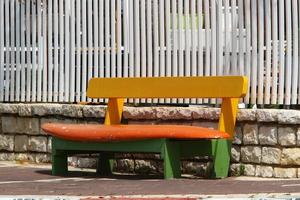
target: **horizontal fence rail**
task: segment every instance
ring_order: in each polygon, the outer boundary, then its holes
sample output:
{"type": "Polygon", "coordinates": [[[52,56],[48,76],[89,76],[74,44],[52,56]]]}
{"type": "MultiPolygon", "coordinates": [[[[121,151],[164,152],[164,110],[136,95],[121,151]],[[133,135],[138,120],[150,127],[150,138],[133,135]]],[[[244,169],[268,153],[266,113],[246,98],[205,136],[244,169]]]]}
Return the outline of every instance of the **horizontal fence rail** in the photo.
{"type": "MultiPolygon", "coordinates": [[[[93,77],[136,77],[246,75],[249,79],[249,91],[243,102],[247,104],[300,104],[299,38],[300,2],[295,0],[137,0],[0,0],[0,102],[80,102],[93,101],[86,97],[86,89],[89,79],[93,77]]],[[[150,99],[133,100],[129,102],[168,103],[185,103],[189,104],[218,103],[215,99],[150,99]]]]}

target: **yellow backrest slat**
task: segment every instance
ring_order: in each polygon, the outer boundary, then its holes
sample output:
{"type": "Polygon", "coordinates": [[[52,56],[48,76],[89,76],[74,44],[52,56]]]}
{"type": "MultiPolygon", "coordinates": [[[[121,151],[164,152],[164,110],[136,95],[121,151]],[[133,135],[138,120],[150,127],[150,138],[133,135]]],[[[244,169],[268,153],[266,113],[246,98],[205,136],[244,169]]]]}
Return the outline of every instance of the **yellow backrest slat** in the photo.
{"type": "Polygon", "coordinates": [[[238,98],[246,96],[247,86],[247,78],[243,76],[217,76],[215,77],[164,77],[142,78],[94,78],[90,80],[87,92],[87,96],[91,98],[217,98],[215,97],[224,98],[238,98]]]}

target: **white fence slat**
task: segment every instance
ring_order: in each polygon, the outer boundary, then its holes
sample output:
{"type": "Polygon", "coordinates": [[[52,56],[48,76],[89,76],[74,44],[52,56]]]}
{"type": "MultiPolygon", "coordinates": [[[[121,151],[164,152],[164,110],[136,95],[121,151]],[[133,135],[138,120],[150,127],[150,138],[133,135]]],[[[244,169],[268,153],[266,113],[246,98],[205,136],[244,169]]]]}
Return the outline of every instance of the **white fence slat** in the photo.
{"type": "Polygon", "coordinates": [[[166,1],[163,1],[159,0],[159,29],[160,47],[159,45],[160,53],[159,71],[159,75],[161,76],[165,76],[165,22],[164,3],[166,1]]]}
{"type": "MultiPolygon", "coordinates": [[[[198,27],[198,44],[197,42],[198,48],[198,56],[197,63],[198,61],[197,75],[199,76],[203,76],[204,69],[203,58],[203,28],[202,30],[203,24],[203,9],[202,0],[198,0],[197,3],[197,9],[198,27]]],[[[202,99],[197,99],[197,103],[202,103],[202,99]]]]}
{"type": "MultiPolygon", "coordinates": [[[[147,16],[146,15],[147,21],[146,19],[147,23],[147,75],[148,77],[152,77],[153,75],[153,58],[152,60],[153,52],[153,44],[152,35],[153,37],[152,30],[153,32],[152,25],[153,22],[152,17],[152,0],[147,0],[147,6],[146,10],[147,16]]],[[[125,31],[124,29],[124,33],[126,33],[125,31]]]]}
{"type": "MultiPolygon", "coordinates": [[[[172,39],[171,44],[172,42],[172,61],[171,76],[174,77],[178,76],[178,36],[178,24],[177,5],[177,0],[172,0],[171,3],[171,22],[172,32],[170,36],[172,39]]],[[[172,101],[172,103],[176,103],[177,101],[177,99],[173,98],[172,101]]]]}
{"type": "Polygon", "coordinates": [[[278,73],[278,0],[272,0],[272,78],[271,104],[275,104],[277,103],[277,99],[278,85],[277,87],[278,81],[277,75],[278,73]]]}
{"type": "Polygon", "coordinates": [[[147,51],[146,42],[146,8],[145,1],[147,0],[141,0],[140,3],[140,22],[141,26],[140,28],[141,32],[140,37],[141,43],[140,47],[141,45],[141,77],[146,77],[146,75],[147,69],[146,71],[147,63],[146,65],[147,61],[146,56],[147,51]]]}
{"type": "Polygon", "coordinates": [[[110,0],[105,0],[105,10],[104,8],[105,14],[105,77],[110,77],[111,73],[110,72],[110,19],[110,0]]]}
{"type": "Polygon", "coordinates": [[[30,1],[26,1],[26,64],[26,72],[27,70],[26,77],[27,82],[26,85],[26,101],[31,101],[31,83],[32,85],[31,78],[31,62],[32,62],[31,58],[32,52],[30,51],[31,47],[31,44],[30,39],[31,33],[30,12],[30,1]]]}
{"type": "MultiPolygon", "coordinates": [[[[185,59],[184,70],[184,76],[190,76],[191,70],[190,68],[191,66],[190,58],[191,54],[191,44],[190,37],[191,39],[190,18],[190,6],[189,1],[183,1],[184,3],[184,20],[185,24],[184,26],[185,42],[184,55],[185,59]]],[[[184,103],[188,105],[189,101],[188,99],[184,99],[184,103]]]]}
{"type": "MultiPolygon", "coordinates": [[[[135,54],[134,59],[134,77],[140,77],[141,75],[141,60],[140,58],[141,54],[141,50],[140,46],[141,42],[140,27],[141,26],[140,21],[140,0],[134,0],[134,35],[134,50],[135,54]]],[[[134,100],[135,103],[139,103],[139,100],[137,99],[134,100]]]]}
{"type": "MultiPolygon", "coordinates": [[[[25,17],[25,6],[22,2],[21,5],[21,17],[20,17],[22,21],[21,22],[21,33],[20,37],[21,43],[21,101],[25,101],[26,97],[26,85],[24,84],[26,81],[26,76],[25,61],[26,57],[25,50],[25,30],[26,32],[25,25],[26,20],[25,17]]],[[[52,87],[52,84],[48,84],[51,85],[52,87]]],[[[49,5],[51,5],[50,2],[49,5]]]]}
{"type": "MultiPolygon", "coordinates": [[[[298,59],[298,67],[297,65],[298,69],[298,84],[297,82],[298,86],[300,86],[300,72],[299,67],[300,69],[300,63],[298,59]]],[[[298,17],[298,24],[299,22],[300,20],[300,4],[298,1],[298,13],[299,19],[298,17]]],[[[300,102],[300,87],[298,87],[298,95],[297,99],[298,101],[298,105],[300,102]]],[[[298,37],[298,42],[300,42],[300,41],[298,37]]],[[[298,49],[299,47],[300,43],[299,45],[298,43],[298,49]]],[[[298,36],[299,38],[299,33],[298,32],[298,36]]],[[[299,24],[298,25],[298,29],[299,28],[299,24]]],[[[298,50],[299,52],[299,49],[298,50]]]]}
{"type": "Polygon", "coordinates": [[[110,49],[111,55],[111,63],[110,67],[111,71],[111,77],[116,77],[116,39],[115,22],[116,18],[115,13],[115,0],[110,0],[110,6],[111,10],[110,17],[110,25],[111,35],[110,33],[111,41],[110,49]]]}
{"type": "MultiPolygon", "coordinates": [[[[92,0],[88,0],[87,3],[87,44],[88,48],[87,67],[87,76],[88,76],[86,81],[89,81],[93,76],[94,67],[95,67],[93,63],[93,53],[95,50],[94,46],[93,45],[93,15],[92,15],[94,11],[93,10],[93,2],[92,0]]],[[[91,100],[89,97],[88,99],[89,103],[91,100]]],[[[84,91],[87,88],[83,88],[84,91]]]]}
{"type": "MultiPolygon", "coordinates": [[[[16,6],[16,43],[16,80],[15,101],[19,102],[20,100],[20,87],[21,81],[20,82],[21,59],[21,46],[20,33],[21,29],[20,8],[20,2],[16,2],[15,6],[16,6]]],[[[0,52],[1,50],[1,44],[0,46],[0,52]]],[[[0,17],[1,19],[1,15],[0,13],[0,17]]],[[[2,65],[0,64],[0,66],[4,66],[2,65]]],[[[1,32],[0,34],[1,36],[1,32]]],[[[1,58],[1,54],[0,56],[1,58]]],[[[1,64],[1,60],[0,62],[1,64]]]]}
{"type": "Polygon", "coordinates": [[[104,2],[105,1],[101,0],[99,2],[99,77],[104,77],[105,70],[103,69],[105,68],[104,63],[104,2]]]}
{"type": "Polygon", "coordinates": [[[224,51],[225,56],[224,61],[225,61],[224,68],[224,73],[225,75],[229,75],[230,71],[230,54],[231,40],[230,33],[231,29],[230,31],[231,26],[229,12],[229,0],[223,0],[226,2],[224,2],[225,22],[225,31],[224,35],[225,39],[225,53],[224,51]]]}
{"type": "MultiPolygon", "coordinates": [[[[210,18],[210,7],[209,0],[204,0],[204,11],[205,15],[204,19],[205,25],[205,67],[204,74],[205,76],[209,76],[210,74],[211,65],[211,61],[210,56],[211,58],[211,28],[210,23],[211,25],[210,18]]],[[[208,99],[204,99],[204,103],[208,103],[209,102],[208,99]]]]}
{"type": "Polygon", "coordinates": [[[47,76],[48,78],[48,73],[47,69],[50,67],[47,64],[47,55],[49,50],[47,44],[47,36],[46,38],[47,32],[47,17],[48,13],[47,12],[49,3],[47,4],[43,4],[43,14],[42,12],[43,20],[42,27],[43,37],[42,48],[43,52],[42,54],[44,59],[43,60],[43,81],[42,85],[43,89],[42,96],[42,101],[45,102],[47,101],[47,97],[48,89],[47,91],[48,85],[48,81],[47,76]]]}
{"type": "Polygon", "coordinates": [[[250,103],[253,104],[257,103],[256,102],[257,92],[257,52],[257,29],[253,27],[257,27],[257,0],[252,0],[251,3],[251,11],[252,27],[251,32],[252,30],[252,54],[251,61],[252,59],[251,74],[251,82],[250,80],[251,86],[251,99],[250,103]]]}
{"type": "Polygon", "coordinates": [[[32,26],[31,30],[32,44],[31,46],[32,50],[32,86],[31,97],[31,101],[35,102],[36,101],[37,79],[37,67],[36,63],[37,59],[37,54],[36,47],[37,49],[36,42],[36,32],[37,34],[36,25],[36,2],[35,4],[32,0],[31,5],[31,20],[32,26]]]}
{"type": "Polygon", "coordinates": [[[272,41],[271,34],[271,11],[270,0],[266,0],[265,3],[265,20],[266,24],[265,29],[266,45],[265,64],[265,77],[264,96],[264,104],[269,104],[270,102],[270,92],[271,74],[271,39],[272,41]]]}
{"type": "Polygon", "coordinates": [[[264,31],[265,33],[264,26],[264,2],[259,0],[258,3],[258,84],[257,103],[259,104],[263,104],[263,96],[264,98],[263,92],[264,83],[263,85],[264,64],[264,31]]]}
{"type": "Polygon", "coordinates": [[[245,48],[244,43],[244,0],[238,0],[238,37],[238,69],[239,67],[238,73],[239,75],[243,75],[245,74],[244,59],[245,48]]]}
{"type": "Polygon", "coordinates": [[[15,48],[16,47],[15,42],[15,28],[16,30],[15,23],[15,2],[16,1],[12,0],[10,2],[10,23],[11,29],[10,34],[11,32],[10,38],[11,36],[11,42],[10,46],[11,50],[10,58],[11,64],[10,76],[11,82],[9,83],[10,85],[10,96],[9,100],[11,101],[15,101],[15,71],[16,67],[15,54],[16,53],[15,48]]]}
{"type": "MultiPolygon", "coordinates": [[[[191,76],[196,76],[197,74],[197,62],[196,51],[197,45],[196,47],[197,42],[196,27],[196,0],[191,0],[191,44],[192,48],[191,63],[191,76]]],[[[194,104],[196,103],[196,99],[192,98],[194,99],[191,99],[191,103],[194,104]]]]}
{"type": "MultiPolygon", "coordinates": [[[[69,72],[70,76],[69,84],[70,82],[69,90],[69,100],[70,102],[74,102],[75,100],[75,85],[76,67],[75,63],[76,59],[75,53],[76,51],[76,45],[75,40],[76,36],[75,31],[75,26],[76,22],[75,15],[75,0],[71,0],[68,2],[68,6],[70,7],[70,48],[70,63],[69,70],[68,67],[66,64],[66,69],[70,71],[69,72]]],[[[69,89],[66,89],[66,93],[68,90],[69,89]]],[[[68,96],[66,97],[67,99],[68,97],[68,96]]]]}
{"type": "MultiPolygon", "coordinates": [[[[178,37],[178,45],[179,53],[178,58],[179,56],[178,65],[178,76],[182,77],[183,75],[184,77],[184,43],[184,36],[183,29],[184,31],[183,18],[183,2],[182,0],[178,0],[178,32],[179,30],[178,37]]],[[[183,103],[183,99],[178,99],[178,103],[183,103]]]]}
{"type": "MultiPolygon", "coordinates": [[[[251,19],[250,0],[245,0],[245,18],[246,36],[246,57],[245,61],[246,75],[248,78],[250,83],[251,78],[251,19]]],[[[250,95],[250,84],[249,82],[248,84],[248,91],[246,96],[244,99],[245,103],[248,104],[249,104],[250,95]]]]}
{"type": "Polygon", "coordinates": [[[223,9],[222,0],[218,0],[216,1],[217,3],[217,34],[217,54],[216,63],[217,71],[217,75],[223,75],[223,64],[224,40],[223,42],[224,36],[224,26],[223,9]]]}
{"type": "MultiPolygon", "coordinates": [[[[41,13],[42,9],[41,4],[41,0],[37,0],[37,39],[37,47],[38,51],[37,64],[38,62],[37,71],[37,101],[40,102],[42,101],[42,76],[43,60],[43,48],[42,50],[43,45],[42,28],[42,17],[41,13]]],[[[18,40],[17,38],[16,40],[18,40]]],[[[18,25],[17,26],[18,28],[18,25]]]]}
{"type": "Polygon", "coordinates": [[[117,21],[117,54],[117,77],[122,77],[122,20],[121,9],[122,5],[120,4],[122,3],[121,1],[117,1],[117,10],[116,8],[117,13],[116,17],[117,21]]]}
{"type": "Polygon", "coordinates": [[[299,77],[298,76],[299,68],[298,70],[299,64],[298,58],[299,60],[299,53],[298,55],[299,50],[298,49],[299,46],[298,41],[299,43],[298,34],[298,27],[299,29],[298,22],[298,12],[297,0],[292,0],[292,29],[293,31],[292,36],[293,34],[292,43],[293,48],[292,50],[293,52],[292,59],[292,95],[291,104],[297,104],[297,100],[298,80],[299,77]]]}
{"type": "Polygon", "coordinates": [[[99,24],[98,13],[99,9],[98,4],[98,0],[93,0],[93,30],[94,48],[94,52],[93,56],[94,60],[93,71],[93,76],[95,77],[99,77],[99,42],[99,24]]]}
{"type": "Polygon", "coordinates": [[[81,0],[76,0],[77,4],[76,5],[76,46],[77,50],[76,61],[76,98],[76,102],[80,102],[81,100],[81,86],[80,88],[81,82],[81,69],[82,65],[81,64],[81,56],[82,52],[81,43],[81,6],[81,0]]]}
{"type": "MultiPolygon", "coordinates": [[[[0,66],[4,66],[4,33],[4,28],[1,28],[0,31],[0,66]]],[[[0,1],[0,27],[4,27],[4,1],[0,1]]],[[[0,88],[5,88],[4,87],[4,67],[0,67],[0,88]]],[[[4,99],[4,90],[2,89],[0,91],[0,101],[3,101],[4,99]]]]}
{"type": "Polygon", "coordinates": [[[65,54],[64,61],[65,59],[64,68],[65,66],[64,73],[64,90],[63,97],[65,102],[69,102],[69,94],[70,82],[73,77],[71,79],[70,68],[70,59],[74,59],[69,57],[72,55],[72,49],[70,52],[70,45],[72,42],[73,37],[69,35],[71,34],[75,34],[70,31],[72,27],[70,27],[70,21],[71,9],[70,0],[65,0],[65,15],[64,19],[65,29],[65,33],[64,50],[65,54]]]}
{"type": "Polygon", "coordinates": [[[128,23],[129,15],[129,2],[127,2],[131,0],[124,0],[123,3],[123,9],[124,7],[123,14],[124,12],[123,19],[123,28],[124,46],[124,53],[123,70],[123,75],[124,77],[128,77],[128,61],[129,43],[129,21],[128,23]]]}
{"type": "Polygon", "coordinates": [[[283,104],[284,100],[284,81],[285,57],[285,40],[284,42],[285,34],[285,23],[284,18],[285,20],[284,4],[284,0],[279,0],[279,85],[278,102],[279,104],[283,104]]]}
{"type": "Polygon", "coordinates": [[[236,0],[231,0],[231,39],[232,43],[231,54],[231,73],[232,75],[236,75],[240,72],[238,72],[237,63],[237,52],[238,54],[237,45],[238,47],[237,41],[237,37],[238,19],[236,7],[236,0]]]}
{"type": "Polygon", "coordinates": [[[5,45],[6,49],[5,60],[5,71],[4,88],[5,92],[4,95],[4,99],[7,103],[9,100],[9,95],[10,77],[11,64],[10,61],[10,54],[11,50],[10,45],[10,28],[11,30],[10,23],[10,18],[9,11],[10,9],[9,4],[9,0],[6,0],[5,3],[5,24],[4,24],[7,28],[5,31],[5,45]]]}
{"type": "Polygon", "coordinates": [[[53,0],[53,16],[54,22],[53,26],[54,36],[54,64],[53,62],[54,70],[54,80],[53,84],[54,84],[53,96],[53,100],[54,102],[58,102],[58,97],[59,71],[59,48],[58,50],[59,31],[58,12],[58,0],[53,0]]]}
{"type": "MultiPolygon", "coordinates": [[[[166,0],[165,3],[165,20],[166,38],[165,37],[166,43],[166,76],[170,77],[172,72],[171,59],[171,21],[170,23],[171,15],[171,10],[170,3],[171,5],[171,0],[166,0]]],[[[167,102],[169,103],[169,99],[167,102]]]]}
{"type": "MultiPolygon", "coordinates": [[[[218,0],[213,0],[209,1],[211,2],[211,74],[212,76],[216,76],[217,74],[216,62],[217,58],[217,23],[216,5],[216,1],[218,0]]],[[[216,102],[216,99],[214,98],[209,101],[213,104],[217,103],[216,102]]]]}
{"type": "MultiPolygon", "coordinates": [[[[129,40],[130,44],[129,45],[129,77],[133,77],[134,75],[134,42],[134,28],[133,23],[134,19],[133,12],[133,1],[129,0],[129,18],[130,16],[129,23],[129,28],[130,26],[129,34],[130,32],[129,37],[130,37],[129,40]]],[[[154,2],[156,1],[158,0],[154,0],[154,2]]],[[[157,3],[156,6],[157,8],[157,3]]]]}
{"type": "Polygon", "coordinates": [[[286,58],[285,77],[285,105],[290,105],[291,101],[291,96],[292,72],[292,33],[291,29],[292,29],[291,9],[291,0],[285,0],[285,7],[286,11],[285,15],[286,25],[286,44],[287,42],[286,51],[286,58]]]}
{"type": "MultiPolygon", "coordinates": [[[[64,42],[65,35],[64,28],[65,25],[64,20],[64,2],[60,0],[59,3],[59,13],[58,17],[59,21],[59,71],[59,91],[58,93],[59,97],[58,101],[60,102],[64,101],[64,90],[65,86],[64,73],[64,69],[65,65],[64,60],[65,49],[64,42]]],[[[66,39],[68,39],[67,37],[66,39]]]]}
{"type": "Polygon", "coordinates": [[[82,19],[81,17],[82,23],[82,47],[81,45],[82,51],[82,68],[81,85],[81,101],[85,102],[86,100],[86,95],[85,91],[87,79],[87,16],[87,4],[86,6],[88,0],[81,0],[82,4],[81,10],[82,14],[82,19]]]}

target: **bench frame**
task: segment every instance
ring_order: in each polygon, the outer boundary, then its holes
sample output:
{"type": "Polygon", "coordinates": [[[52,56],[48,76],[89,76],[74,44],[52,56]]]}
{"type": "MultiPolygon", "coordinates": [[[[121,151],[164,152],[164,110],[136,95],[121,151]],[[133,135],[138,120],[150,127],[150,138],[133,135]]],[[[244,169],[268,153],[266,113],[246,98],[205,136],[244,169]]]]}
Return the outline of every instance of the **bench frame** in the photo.
{"type": "MultiPolygon", "coordinates": [[[[211,178],[223,178],[228,176],[231,151],[231,140],[222,139],[200,140],[173,140],[164,138],[151,140],[112,142],[82,142],[66,140],[53,137],[52,142],[52,175],[66,175],[68,171],[67,157],[80,153],[100,153],[97,169],[98,174],[107,175],[112,174],[112,162],[113,156],[112,152],[118,152],[159,153],[164,162],[164,179],[177,178],[181,177],[180,166],[180,159],[189,156],[211,156],[213,159],[213,167],[211,174],[211,178]]],[[[217,94],[208,94],[202,90],[199,95],[189,94],[186,95],[182,94],[173,97],[215,97],[222,97],[222,102],[221,111],[219,119],[219,130],[229,133],[232,139],[234,135],[234,130],[239,98],[246,94],[247,86],[247,79],[244,77],[224,77],[220,79],[216,77],[198,77],[199,86],[204,83],[209,87],[216,86],[217,94]],[[227,81],[233,81],[234,87],[228,89],[227,81]],[[226,86],[224,94],[219,92],[224,85],[226,86]],[[241,87],[234,84],[241,84],[241,87]],[[233,94],[227,91],[233,91],[233,94]],[[218,86],[220,83],[222,87],[218,86]],[[241,90],[237,92],[234,90],[241,90]]],[[[88,96],[93,98],[98,97],[109,98],[105,119],[105,125],[113,125],[121,123],[122,114],[124,102],[124,98],[130,98],[134,97],[138,98],[151,97],[149,98],[172,97],[171,95],[165,96],[163,91],[159,94],[155,93],[154,96],[147,94],[140,95],[140,93],[125,95],[114,97],[119,92],[112,93],[114,87],[120,83],[121,79],[97,79],[90,80],[88,92],[88,96]],[[109,86],[105,89],[99,91],[99,85],[108,85],[109,86]]],[[[160,80],[160,84],[164,81],[170,81],[172,78],[139,78],[148,81],[152,79],[160,80]]],[[[181,80],[185,78],[173,78],[173,80],[181,80]]],[[[126,79],[130,81],[139,79],[138,78],[126,79]]],[[[135,89],[129,87],[129,91],[135,89]]],[[[193,90],[200,89],[195,87],[193,90]]],[[[144,87],[140,85],[136,87],[144,87]]],[[[124,91],[121,87],[120,91],[124,91]]],[[[168,90],[171,88],[164,88],[168,90]]]]}

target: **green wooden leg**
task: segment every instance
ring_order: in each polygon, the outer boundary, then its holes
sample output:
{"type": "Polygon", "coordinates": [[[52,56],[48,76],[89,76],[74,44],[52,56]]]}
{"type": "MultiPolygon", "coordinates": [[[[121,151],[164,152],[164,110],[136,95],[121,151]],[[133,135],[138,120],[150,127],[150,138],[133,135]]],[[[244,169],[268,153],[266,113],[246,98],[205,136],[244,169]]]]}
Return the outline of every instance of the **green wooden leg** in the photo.
{"type": "Polygon", "coordinates": [[[113,164],[113,160],[110,158],[113,158],[113,153],[109,152],[102,152],[104,153],[100,153],[100,154],[97,165],[97,173],[103,175],[110,175],[112,174],[113,164]]]}
{"type": "Polygon", "coordinates": [[[221,139],[213,141],[213,146],[212,144],[213,150],[213,162],[214,162],[213,166],[212,175],[211,173],[212,178],[224,178],[228,176],[229,167],[230,163],[231,145],[231,141],[223,139],[221,139]]]}
{"type": "Polygon", "coordinates": [[[61,176],[67,175],[68,171],[67,155],[65,154],[56,154],[53,150],[52,157],[52,174],[55,175],[63,175],[61,176]]]}
{"type": "Polygon", "coordinates": [[[164,178],[166,179],[179,178],[181,177],[180,164],[180,158],[179,145],[176,144],[178,143],[167,141],[166,141],[164,145],[162,155],[163,155],[164,163],[164,178]]]}

